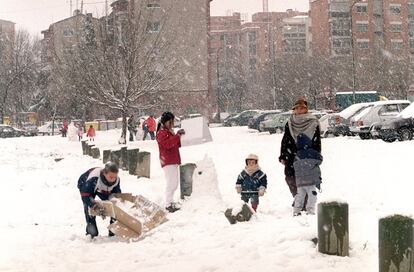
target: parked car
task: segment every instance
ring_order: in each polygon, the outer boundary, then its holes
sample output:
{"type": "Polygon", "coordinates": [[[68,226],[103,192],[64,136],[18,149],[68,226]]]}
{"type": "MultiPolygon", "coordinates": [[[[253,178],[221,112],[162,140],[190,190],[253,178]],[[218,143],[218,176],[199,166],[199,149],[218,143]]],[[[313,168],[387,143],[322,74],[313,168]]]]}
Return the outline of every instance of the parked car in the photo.
{"type": "MultiPolygon", "coordinates": [[[[259,126],[261,131],[269,131],[270,133],[271,134],[281,132],[279,133],[283,133],[285,128],[286,124],[288,121],[293,112],[294,111],[289,111],[281,113],[274,115],[273,114],[269,120],[262,121],[259,126]]],[[[311,110],[308,112],[316,116],[319,120],[322,116],[326,115],[326,112],[322,112],[313,110],[311,110]]]]}
{"type": "Polygon", "coordinates": [[[48,121],[50,122],[46,122],[42,127],[41,125],[38,129],[38,135],[52,135],[52,131],[54,135],[60,134],[62,129],[63,125],[61,122],[55,121],[53,126],[52,127],[53,123],[52,121],[48,121]]]}
{"type": "Polygon", "coordinates": [[[38,129],[36,125],[30,123],[26,123],[22,125],[21,129],[25,132],[25,136],[37,136],[38,132],[38,129]]]}
{"type": "Polygon", "coordinates": [[[262,111],[258,110],[246,110],[234,116],[229,117],[224,120],[223,125],[226,126],[244,126],[248,125],[248,120],[258,113],[262,111]]]}
{"type": "Polygon", "coordinates": [[[320,123],[321,137],[337,136],[341,135],[345,136],[349,136],[353,134],[350,131],[350,119],[356,114],[369,105],[368,103],[357,103],[352,105],[338,113],[333,113],[327,114],[319,119],[320,123]]]}
{"type": "Polygon", "coordinates": [[[267,120],[262,121],[259,125],[260,131],[267,131],[271,134],[279,132],[283,132],[286,124],[292,113],[292,111],[287,111],[289,112],[278,113],[280,114],[273,115],[267,120]]]}
{"type": "Polygon", "coordinates": [[[18,137],[25,136],[25,132],[24,131],[13,127],[8,125],[0,125],[0,137],[3,138],[18,137]]]}
{"type": "Polygon", "coordinates": [[[371,130],[373,126],[377,124],[394,118],[404,109],[411,103],[407,100],[389,100],[387,101],[381,101],[369,103],[367,107],[364,108],[358,113],[351,118],[351,124],[350,131],[362,139],[371,139],[371,130]]]}
{"type": "Polygon", "coordinates": [[[259,126],[262,121],[270,119],[272,116],[282,112],[279,110],[270,110],[268,111],[264,111],[260,113],[256,114],[256,115],[249,119],[248,124],[248,128],[253,129],[255,129],[261,131],[259,126]]]}
{"type": "Polygon", "coordinates": [[[413,140],[414,128],[414,103],[412,103],[393,119],[384,121],[377,124],[372,127],[371,133],[372,137],[377,137],[387,142],[393,142],[397,140],[402,141],[409,140],[413,140]]]}

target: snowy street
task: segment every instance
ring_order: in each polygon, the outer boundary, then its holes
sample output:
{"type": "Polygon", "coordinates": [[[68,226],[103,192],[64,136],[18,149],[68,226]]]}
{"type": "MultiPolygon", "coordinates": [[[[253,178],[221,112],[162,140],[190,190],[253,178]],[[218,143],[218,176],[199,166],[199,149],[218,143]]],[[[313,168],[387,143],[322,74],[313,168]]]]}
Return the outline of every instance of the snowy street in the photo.
{"type": "MultiPolygon", "coordinates": [[[[293,199],[284,180],[283,167],[278,161],[282,133],[271,135],[249,131],[246,127],[227,128],[220,127],[211,129],[213,141],[206,144],[180,148],[183,163],[201,161],[206,155],[214,161],[217,181],[221,196],[203,192],[208,195],[198,199],[194,197],[183,202],[182,210],[168,216],[169,221],[151,231],[141,241],[126,243],[115,237],[107,237],[108,220],[97,219],[100,235],[92,241],[84,235],[85,227],[82,203],[76,186],[78,177],[90,167],[103,165],[101,161],[82,155],[81,144],[58,136],[33,137],[0,139],[0,170],[2,174],[2,192],[0,203],[3,208],[0,224],[0,271],[100,271],[104,268],[114,271],[185,271],[280,271],[289,272],[312,271],[327,272],[356,271],[373,272],[378,270],[378,220],[381,216],[397,213],[412,215],[414,211],[412,203],[412,155],[414,150],[413,141],[397,142],[390,144],[377,140],[363,141],[356,137],[327,138],[322,140],[322,152],[324,159],[322,166],[322,192],[318,197],[318,201],[337,199],[349,202],[350,211],[350,257],[336,257],[319,254],[311,239],[317,236],[316,216],[293,217],[291,205],[293,199]],[[223,214],[225,209],[240,202],[239,196],[234,189],[237,176],[244,166],[244,158],[249,152],[259,155],[259,164],[268,177],[268,191],[260,200],[257,216],[249,222],[230,225],[223,214]],[[56,163],[55,158],[64,158],[56,163]]],[[[120,174],[122,191],[142,195],[163,206],[165,179],[158,160],[158,148],[155,141],[129,143],[151,153],[151,179],[137,179],[122,170],[120,174]]],[[[108,147],[117,141],[121,131],[114,130],[107,132],[97,132],[96,143],[98,147],[108,147]]],[[[202,171],[215,171],[208,167],[202,171]]],[[[180,196],[177,189],[176,200],[180,196]]]]}

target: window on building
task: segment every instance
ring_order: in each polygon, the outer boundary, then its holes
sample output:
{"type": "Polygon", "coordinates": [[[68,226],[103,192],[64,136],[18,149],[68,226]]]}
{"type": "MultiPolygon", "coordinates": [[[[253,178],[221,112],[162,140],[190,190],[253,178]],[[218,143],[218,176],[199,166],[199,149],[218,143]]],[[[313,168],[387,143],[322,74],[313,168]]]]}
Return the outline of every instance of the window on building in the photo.
{"type": "Polygon", "coordinates": [[[368,22],[356,22],[356,31],[359,32],[368,32],[368,22]]]}
{"type": "Polygon", "coordinates": [[[160,8],[160,0],[148,0],[147,3],[147,8],[160,8]]]}
{"type": "Polygon", "coordinates": [[[356,11],[359,13],[367,13],[368,11],[368,5],[366,4],[357,4],[356,7],[356,11]]]}
{"type": "Polygon", "coordinates": [[[256,42],[256,32],[249,32],[248,35],[249,42],[256,42]]]}
{"type": "Polygon", "coordinates": [[[147,22],[147,31],[150,32],[159,32],[160,30],[160,22],[147,22]]]}
{"type": "Polygon", "coordinates": [[[404,47],[403,40],[399,40],[400,39],[396,40],[391,40],[391,46],[392,50],[402,50],[404,47]]]}
{"type": "Polygon", "coordinates": [[[389,9],[391,14],[400,14],[401,12],[401,5],[399,4],[390,4],[390,5],[389,9]]]}
{"type": "Polygon", "coordinates": [[[70,37],[74,35],[74,33],[72,29],[64,29],[63,32],[63,36],[66,37],[70,37]]]}
{"type": "Polygon", "coordinates": [[[410,40],[409,38],[410,49],[414,49],[414,40],[412,37],[410,40]]]}
{"type": "Polygon", "coordinates": [[[414,35],[414,22],[412,21],[411,20],[408,24],[408,30],[409,36],[413,37],[414,35]]]}
{"type": "Polygon", "coordinates": [[[249,67],[250,71],[255,71],[256,69],[256,59],[254,58],[250,58],[249,61],[249,67]]]}
{"type": "Polygon", "coordinates": [[[391,32],[401,32],[402,30],[402,26],[401,22],[391,22],[390,28],[391,32]]]}
{"type": "Polygon", "coordinates": [[[336,38],[338,39],[333,39],[332,43],[333,51],[337,54],[339,55],[348,54],[351,52],[351,42],[350,38],[336,38]]]}
{"type": "Polygon", "coordinates": [[[350,36],[350,22],[349,18],[337,18],[333,20],[331,25],[332,29],[332,35],[335,36],[350,36]]]}
{"type": "Polygon", "coordinates": [[[357,47],[360,49],[368,49],[369,47],[369,40],[363,39],[358,39],[357,42],[357,47]]]}
{"type": "Polygon", "coordinates": [[[414,3],[408,3],[408,14],[409,18],[414,18],[414,3]]]}
{"type": "Polygon", "coordinates": [[[256,44],[254,43],[250,43],[249,46],[249,55],[256,55],[256,44]]]}

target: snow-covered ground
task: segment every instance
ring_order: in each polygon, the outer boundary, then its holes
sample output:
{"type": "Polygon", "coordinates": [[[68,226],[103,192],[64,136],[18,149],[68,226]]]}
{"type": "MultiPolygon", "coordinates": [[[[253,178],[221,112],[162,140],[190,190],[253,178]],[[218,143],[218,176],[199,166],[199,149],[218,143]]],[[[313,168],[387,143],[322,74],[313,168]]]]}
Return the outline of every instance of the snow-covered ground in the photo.
{"type": "MultiPolygon", "coordinates": [[[[90,167],[102,165],[100,161],[82,155],[80,143],[57,136],[5,139],[0,139],[0,168],[2,188],[0,202],[2,209],[0,224],[0,271],[172,271],[235,271],[317,271],[321,272],[342,271],[377,271],[378,239],[378,218],[393,213],[413,214],[412,193],[414,187],[412,175],[414,142],[398,142],[390,144],[382,141],[363,141],[358,138],[331,138],[323,139],[324,162],[322,166],[323,182],[319,200],[338,199],[348,201],[350,208],[350,257],[336,257],[319,254],[311,239],[317,235],[315,216],[292,217],[292,198],[284,181],[283,166],[277,162],[281,139],[281,134],[273,135],[254,133],[244,128],[211,128],[214,141],[206,144],[181,148],[183,162],[198,162],[208,155],[214,163],[221,195],[207,196],[200,193],[185,202],[181,211],[168,215],[169,221],[152,231],[141,241],[126,243],[115,237],[108,239],[106,227],[110,221],[97,219],[101,237],[91,240],[84,235],[85,225],[81,200],[76,185],[79,175],[90,167]],[[268,176],[268,191],[260,200],[257,216],[250,222],[230,225],[222,213],[227,207],[239,202],[239,198],[234,189],[236,179],[244,164],[244,157],[249,153],[259,154],[259,163],[268,176]],[[56,163],[55,158],[64,158],[56,163]]],[[[165,178],[158,162],[158,149],[154,141],[131,143],[152,154],[151,179],[138,179],[121,171],[121,187],[123,191],[142,195],[163,206],[165,178]]],[[[97,145],[108,146],[117,141],[120,131],[98,132],[97,145]]]]}

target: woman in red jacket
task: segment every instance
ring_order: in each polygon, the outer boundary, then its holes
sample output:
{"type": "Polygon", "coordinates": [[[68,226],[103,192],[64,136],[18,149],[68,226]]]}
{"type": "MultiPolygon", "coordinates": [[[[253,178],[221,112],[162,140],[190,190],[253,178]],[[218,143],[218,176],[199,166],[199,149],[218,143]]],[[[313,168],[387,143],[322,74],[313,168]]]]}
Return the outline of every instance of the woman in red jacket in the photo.
{"type": "Polygon", "coordinates": [[[178,182],[179,176],[178,167],[181,163],[179,148],[181,147],[180,137],[185,133],[183,129],[178,130],[175,134],[173,129],[174,125],[174,115],[170,112],[164,112],[161,117],[160,123],[158,124],[157,131],[156,139],[159,147],[159,154],[160,162],[165,174],[166,182],[166,210],[172,213],[180,209],[173,202],[175,192],[178,186],[178,182]]]}

